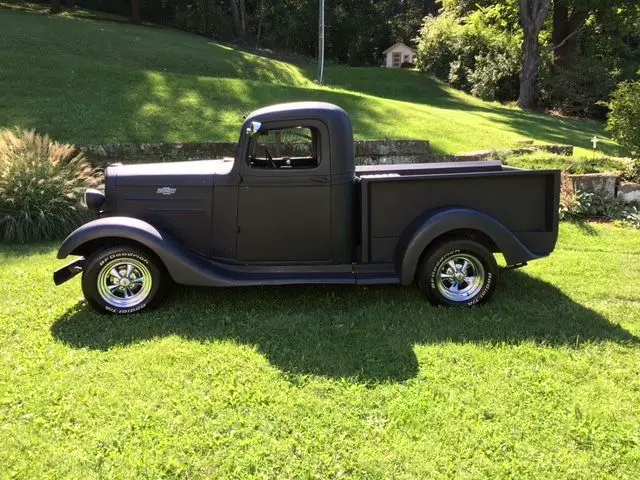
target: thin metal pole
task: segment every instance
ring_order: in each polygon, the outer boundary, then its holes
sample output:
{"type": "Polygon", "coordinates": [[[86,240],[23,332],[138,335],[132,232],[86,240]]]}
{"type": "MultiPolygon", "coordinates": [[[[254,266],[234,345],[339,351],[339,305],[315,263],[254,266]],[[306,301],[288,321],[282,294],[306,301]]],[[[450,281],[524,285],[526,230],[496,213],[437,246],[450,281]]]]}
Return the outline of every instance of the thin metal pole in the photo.
{"type": "Polygon", "coordinates": [[[324,51],[325,35],[324,31],[325,25],[325,0],[319,0],[320,7],[319,18],[319,46],[318,63],[319,61],[318,70],[318,83],[322,84],[324,79],[324,51]]]}

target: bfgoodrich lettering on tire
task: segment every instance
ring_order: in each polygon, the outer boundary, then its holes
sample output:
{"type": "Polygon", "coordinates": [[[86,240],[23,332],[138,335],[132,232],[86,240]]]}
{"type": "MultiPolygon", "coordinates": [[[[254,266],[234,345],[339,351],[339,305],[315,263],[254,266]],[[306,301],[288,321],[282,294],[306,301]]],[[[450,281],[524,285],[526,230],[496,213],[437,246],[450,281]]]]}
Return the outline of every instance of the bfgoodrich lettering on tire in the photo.
{"type": "Polygon", "coordinates": [[[82,279],[82,285],[84,296],[92,307],[102,313],[125,314],[135,313],[154,306],[158,303],[164,294],[166,285],[169,279],[161,262],[154,256],[139,248],[122,245],[101,250],[89,258],[82,279]]]}
{"type": "Polygon", "coordinates": [[[451,240],[437,245],[429,249],[423,257],[418,274],[418,284],[430,303],[435,305],[456,306],[471,306],[480,304],[488,300],[495,291],[498,267],[494,256],[482,245],[472,240],[451,240]]]}

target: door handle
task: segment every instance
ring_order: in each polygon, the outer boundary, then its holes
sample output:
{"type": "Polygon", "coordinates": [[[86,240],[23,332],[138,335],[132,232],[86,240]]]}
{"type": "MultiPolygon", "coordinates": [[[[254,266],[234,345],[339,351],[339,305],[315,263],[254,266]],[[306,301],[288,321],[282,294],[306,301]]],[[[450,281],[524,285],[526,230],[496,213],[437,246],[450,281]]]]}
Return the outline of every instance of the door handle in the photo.
{"type": "Polygon", "coordinates": [[[310,180],[315,183],[326,184],[328,183],[328,178],[326,177],[314,177],[310,180]]]}

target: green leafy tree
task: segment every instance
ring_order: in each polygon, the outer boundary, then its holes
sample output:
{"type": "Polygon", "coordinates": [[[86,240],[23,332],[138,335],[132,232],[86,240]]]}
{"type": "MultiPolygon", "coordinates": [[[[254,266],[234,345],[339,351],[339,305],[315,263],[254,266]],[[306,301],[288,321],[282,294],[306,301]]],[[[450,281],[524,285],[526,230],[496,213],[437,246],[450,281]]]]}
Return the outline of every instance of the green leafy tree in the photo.
{"type": "Polygon", "coordinates": [[[635,155],[640,155],[640,81],[635,82],[625,82],[620,85],[614,93],[610,105],[610,112],[607,127],[617,141],[631,149],[635,155]]]}

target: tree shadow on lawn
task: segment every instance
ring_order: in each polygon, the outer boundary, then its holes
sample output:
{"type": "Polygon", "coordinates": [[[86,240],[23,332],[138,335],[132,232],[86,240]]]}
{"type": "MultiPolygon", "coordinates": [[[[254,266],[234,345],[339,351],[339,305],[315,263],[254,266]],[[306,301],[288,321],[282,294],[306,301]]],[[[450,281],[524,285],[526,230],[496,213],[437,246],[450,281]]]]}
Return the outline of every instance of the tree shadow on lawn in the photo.
{"type": "Polygon", "coordinates": [[[394,286],[359,287],[303,286],[220,289],[203,289],[179,287],[158,310],[135,316],[103,316],[95,314],[82,301],[62,316],[50,327],[54,338],[72,347],[103,350],[172,335],[200,342],[228,340],[255,346],[271,363],[287,373],[320,375],[332,378],[355,377],[364,382],[401,381],[415,377],[419,368],[413,346],[417,344],[458,343],[516,344],[533,341],[548,346],[568,346],[577,349],[585,341],[605,341],[634,344],[640,339],[595,312],[576,303],[553,286],[520,272],[504,271],[495,297],[484,307],[469,309],[450,309],[430,307],[417,289],[394,286]]]}

